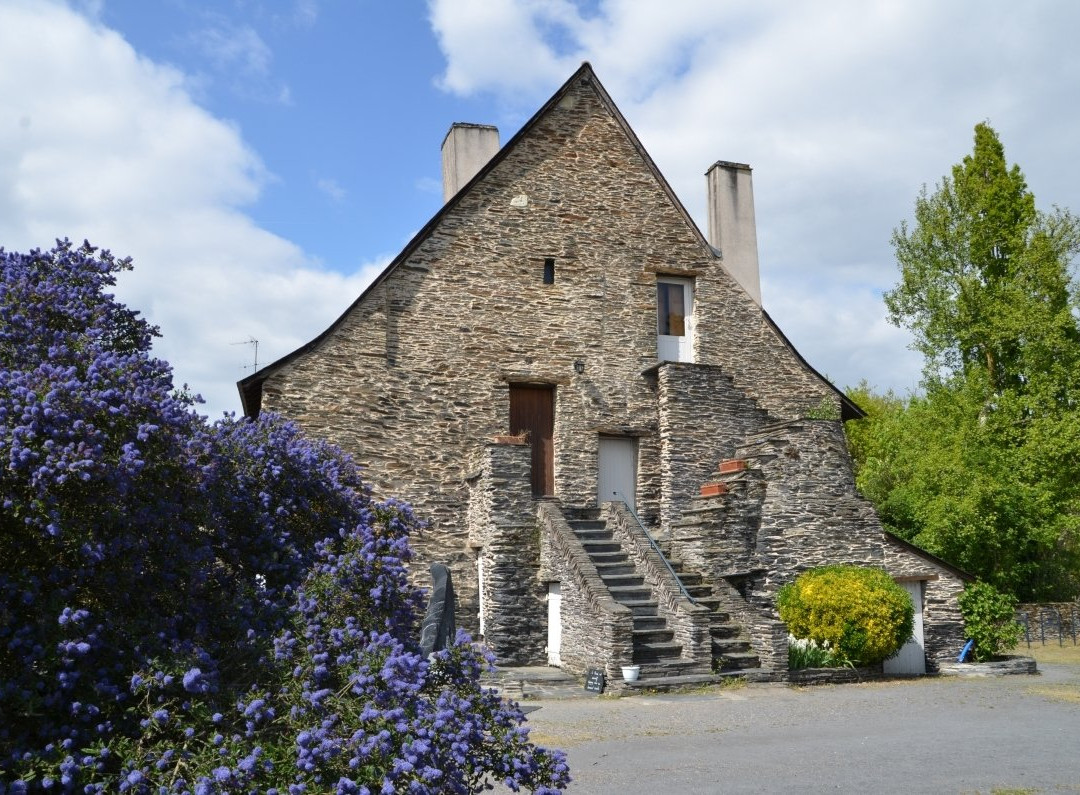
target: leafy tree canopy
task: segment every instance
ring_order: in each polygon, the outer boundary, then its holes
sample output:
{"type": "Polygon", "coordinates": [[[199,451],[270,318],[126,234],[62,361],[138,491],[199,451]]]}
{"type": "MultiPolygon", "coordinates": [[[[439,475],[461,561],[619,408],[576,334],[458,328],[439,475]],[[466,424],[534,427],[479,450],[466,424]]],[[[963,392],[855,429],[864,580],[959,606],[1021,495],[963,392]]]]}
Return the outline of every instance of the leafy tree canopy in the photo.
{"type": "Polygon", "coordinates": [[[854,399],[869,408],[867,421],[847,424],[858,484],[893,531],[1022,599],[1071,598],[1080,590],[1080,325],[1077,320],[1077,286],[1069,267],[1080,248],[1080,222],[1067,211],[1040,212],[1018,166],[1007,167],[1001,140],[986,123],[975,127],[975,147],[930,194],[925,188],[916,201],[914,226],[903,223],[892,238],[901,274],[899,284],[884,296],[891,322],[909,328],[925,358],[923,394],[910,396],[878,395],[865,383],[853,390],[854,399]]]}
{"type": "Polygon", "coordinates": [[[106,292],[125,263],[102,251],[61,242],[51,252],[0,253],[0,767],[0,794],[43,790],[65,792],[472,792],[491,779],[550,793],[564,788],[569,776],[562,755],[530,744],[520,710],[478,684],[487,662],[463,634],[452,648],[425,660],[419,653],[416,617],[421,596],[406,578],[410,534],[418,525],[407,505],[372,501],[352,461],[331,445],[306,440],[295,426],[267,413],[256,421],[225,419],[210,426],[194,410],[192,398],[174,390],[169,365],[149,355],[154,329],[106,292]]]}

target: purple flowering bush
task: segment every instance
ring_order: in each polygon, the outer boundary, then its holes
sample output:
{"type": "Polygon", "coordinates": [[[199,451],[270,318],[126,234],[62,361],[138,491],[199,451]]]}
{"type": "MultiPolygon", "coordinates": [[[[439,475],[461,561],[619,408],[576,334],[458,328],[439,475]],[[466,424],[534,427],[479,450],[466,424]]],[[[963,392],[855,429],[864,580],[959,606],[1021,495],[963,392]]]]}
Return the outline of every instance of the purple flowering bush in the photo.
{"type": "Polygon", "coordinates": [[[488,661],[462,633],[453,647],[422,660],[418,650],[420,595],[408,582],[409,536],[419,525],[407,505],[372,500],[352,462],[331,445],[306,440],[294,425],[266,413],[256,421],[227,418],[211,425],[195,412],[195,398],[173,388],[170,366],[149,353],[156,330],[106,292],[129,262],[64,241],[48,252],[0,253],[0,780],[0,795],[19,792],[474,792],[496,782],[546,793],[562,790],[570,779],[563,755],[530,744],[521,710],[478,684],[488,661]]]}

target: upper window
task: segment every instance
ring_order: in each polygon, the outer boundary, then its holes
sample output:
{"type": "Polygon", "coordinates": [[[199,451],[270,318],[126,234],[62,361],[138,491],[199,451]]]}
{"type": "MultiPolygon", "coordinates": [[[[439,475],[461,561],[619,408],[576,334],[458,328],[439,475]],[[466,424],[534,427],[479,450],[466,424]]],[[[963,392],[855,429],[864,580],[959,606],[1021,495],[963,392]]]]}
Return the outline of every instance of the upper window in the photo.
{"type": "Polygon", "coordinates": [[[670,277],[659,277],[657,283],[657,355],[659,360],[692,362],[693,280],[670,277]]]}

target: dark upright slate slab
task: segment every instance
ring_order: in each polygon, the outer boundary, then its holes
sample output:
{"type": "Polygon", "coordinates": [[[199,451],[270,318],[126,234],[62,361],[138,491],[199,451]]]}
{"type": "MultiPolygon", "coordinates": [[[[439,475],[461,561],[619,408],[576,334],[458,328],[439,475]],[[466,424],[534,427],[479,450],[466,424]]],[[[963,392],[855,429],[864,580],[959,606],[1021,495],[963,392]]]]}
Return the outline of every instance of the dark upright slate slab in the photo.
{"type": "Polygon", "coordinates": [[[430,569],[433,584],[430,599],[422,626],[420,645],[425,657],[438,650],[446,648],[452,643],[456,635],[455,614],[455,599],[450,571],[444,564],[432,563],[430,569]]]}

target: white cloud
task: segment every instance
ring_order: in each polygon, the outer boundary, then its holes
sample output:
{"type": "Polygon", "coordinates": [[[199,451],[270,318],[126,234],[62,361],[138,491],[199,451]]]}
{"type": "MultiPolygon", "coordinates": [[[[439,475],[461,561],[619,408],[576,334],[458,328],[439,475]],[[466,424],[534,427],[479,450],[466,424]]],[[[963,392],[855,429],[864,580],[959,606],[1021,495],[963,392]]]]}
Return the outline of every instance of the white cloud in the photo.
{"type": "Polygon", "coordinates": [[[316,187],[334,201],[339,202],[345,199],[347,192],[337,181],[331,178],[318,178],[316,181],[316,187]]]}
{"type": "Polygon", "coordinates": [[[771,0],[666,0],[662,3],[604,0],[594,4],[524,0],[431,0],[430,19],[447,62],[440,86],[462,95],[491,92],[513,107],[536,108],[584,59],[589,61],[673,187],[704,230],[704,170],[718,158],[752,164],[766,307],[814,365],[844,384],[875,373],[881,386],[906,390],[918,375],[919,359],[905,349],[906,336],[880,334],[885,309],[877,296],[896,281],[895,267],[889,242],[893,228],[910,215],[919,187],[936,182],[971,149],[973,125],[988,118],[1002,136],[1008,157],[1022,166],[1041,206],[1055,203],[1080,210],[1080,169],[1072,133],[1080,124],[1080,107],[1073,99],[1080,80],[1080,53],[1069,39],[1080,24],[1080,4],[1033,3],[836,0],[795,4],[771,0]],[[857,328],[836,324],[838,310],[858,304],[857,328]]]}
{"type": "Polygon", "coordinates": [[[155,351],[174,364],[177,385],[186,382],[208,400],[207,413],[240,409],[234,382],[245,375],[252,358],[246,347],[231,344],[254,337],[260,341],[260,360],[269,362],[309,340],[348,305],[383,263],[357,264],[356,274],[347,277],[324,269],[294,244],[255,225],[241,208],[257,199],[266,179],[265,168],[234,127],[215,118],[191,101],[182,73],[139,57],[124,38],[62,5],[41,0],[0,4],[0,94],[5,112],[0,115],[0,243],[10,250],[50,247],[57,237],[84,238],[135,260],[135,271],[122,275],[117,295],[163,329],[155,351]]]}
{"type": "Polygon", "coordinates": [[[222,25],[206,28],[191,34],[191,43],[221,71],[238,70],[250,76],[265,76],[269,71],[272,54],[269,47],[254,29],[249,26],[222,25]]]}

